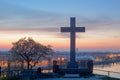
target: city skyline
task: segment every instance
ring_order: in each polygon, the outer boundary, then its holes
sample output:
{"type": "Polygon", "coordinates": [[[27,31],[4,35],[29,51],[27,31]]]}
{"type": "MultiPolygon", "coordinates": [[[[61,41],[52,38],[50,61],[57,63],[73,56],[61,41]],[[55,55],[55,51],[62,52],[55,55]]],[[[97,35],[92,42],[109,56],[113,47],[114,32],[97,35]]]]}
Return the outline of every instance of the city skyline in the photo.
{"type": "Polygon", "coordinates": [[[47,45],[51,45],[53,49],[58,50],[69,50],[70,43],[69,36],[71,34],[67,33],[65,34],[60,32],[60,27],[70,27],[70,20],[69,22],[70,17],[76,17],[76,27],[86,27],[86,32],[84,33],[77,33],[76,46],[79,50],[84,51],[107,51],[111,50],[110,51],[114,50],[116,51],[120,51],[120,30],[120,15],[119,17],[120,11],[119,12],[120,4],[119,6],[120,1],[118,0],[111,0],[107,1],[101,0],[100,1],[96,0],[91,0],[93,1],[87,0],[58,0],[60,1],[52,0],[35,0],[37,1],[30,0],[26,0],[26,1],[22,0],[18,1],[19,0],[0,0],[0,28],[0,50],[7,50],[11,48],[12,44],[10,43],[17,41],[21,38],[26,37],[31,37],[36,41],[41,43],[42,44],[47,45]]]}

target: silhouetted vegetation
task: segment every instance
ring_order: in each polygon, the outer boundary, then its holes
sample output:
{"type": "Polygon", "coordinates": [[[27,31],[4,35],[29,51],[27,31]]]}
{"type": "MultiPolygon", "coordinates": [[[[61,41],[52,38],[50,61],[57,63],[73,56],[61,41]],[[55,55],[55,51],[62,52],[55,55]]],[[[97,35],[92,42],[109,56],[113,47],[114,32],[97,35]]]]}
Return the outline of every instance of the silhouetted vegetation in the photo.
{"type": "Polygon", "coordinates": [[[37,64],[41,57],[46,57],[46,55],[51,55],[53,51],[50,46],[45,46],[37,42],[36,42],[31,38],[25,39],[27,38],[22,38],[16,42],[12,43],[13,46],[10,50],[11,55],[12,55],[14,60],[17,60],[22,62],[26,62],[27,64],[27,69],[30,69],[31,67],[31,69],[37,64]]]}

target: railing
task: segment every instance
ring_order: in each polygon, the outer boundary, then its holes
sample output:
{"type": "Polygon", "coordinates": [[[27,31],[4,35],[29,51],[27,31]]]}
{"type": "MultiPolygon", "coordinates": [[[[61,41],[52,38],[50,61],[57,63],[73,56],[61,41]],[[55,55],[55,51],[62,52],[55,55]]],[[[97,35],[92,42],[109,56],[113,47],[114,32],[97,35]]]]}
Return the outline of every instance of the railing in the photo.
{"type": "Polygon", "coordinates": [[[110,77],[115,78],[119,78],[120,80],[120,72],[108,71],[106,70],[94,69],[93,72],[95,74],[103,75],[108,77],[108,80],[110,80],[110,77]]]}
{"type": "Polygon", "coordinates": [[[1,75],[0,76],[1,78],[14,76],[19,76],[21,72],[20,70],[14,70],[12,71],[1,71],[1,75]]]}

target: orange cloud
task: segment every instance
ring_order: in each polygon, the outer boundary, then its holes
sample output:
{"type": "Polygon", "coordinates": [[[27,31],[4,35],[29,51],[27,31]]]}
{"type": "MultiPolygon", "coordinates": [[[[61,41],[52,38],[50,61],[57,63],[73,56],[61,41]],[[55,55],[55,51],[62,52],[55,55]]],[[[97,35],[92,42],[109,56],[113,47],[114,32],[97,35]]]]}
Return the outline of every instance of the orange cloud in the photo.
{"type": "MultiPolygon", "coordinates": [[[[104,42],[100,43],[92,42],[84,42],[80,41],[82,42],[77,42],[76,44],[76,48],[83,49],[90,49],[91,48],[96,49],[103,48],[101,49],[110,48],[119,48],[120,46],[120,44],[117,44],[120,42],[104,42]]],[[[51,45],[53,49],[69,49],[70,47],[70,43],[69,39],[59,39],[61,40],[57,39],[52,39],[51,41],[51,38],[49,42],[49,40],[47,41],[48,40],[44,41],[40,41],[41,44],[47,45],[51,45]]],[[[0,41],[0,48],[5,48],[9,49],[13,46],[12,45],[11,43],[4,43],[6,42],[2,43],[0,41]]]]}
{"type": "MultiPolygon", "coordinates": [[[[31,34],[24,33],[18,34],[14,33],[10,34],[7,32],[6,33],[4,32],[0,34],[0,48],[9,48],[9,50],[12,46],[12,44],[10,43],[17,41],[21,38],[26,37],[31,37],[36,41],[44,45],[51,45],[53,49],[69,49],[70,47],[70,39],[68,38],[60,37],[56,37],[57,35],[56,36],[52,35],[46,35],[48,34],[43,35],[43,34],[38,35],[38,33],[36,36],[36,33],[29,33],[31,34]]],[[[83,49],[95,48],[94,49],[100,48],[104,49],[105,48],[120,48],[119,38],[110,38],[102,36],[98,35],[100,36],[92,36],[86,33],[85,35],[88,35],[83,38],[77,38],[76,41],[76,48],[83,49]]]]}
{"type": "Polygon", "coordinates": [[[0,48],[3,49],[3,48],[5,49],[9,49],[13,46],[10,44],[0,44],[0,48]]]}

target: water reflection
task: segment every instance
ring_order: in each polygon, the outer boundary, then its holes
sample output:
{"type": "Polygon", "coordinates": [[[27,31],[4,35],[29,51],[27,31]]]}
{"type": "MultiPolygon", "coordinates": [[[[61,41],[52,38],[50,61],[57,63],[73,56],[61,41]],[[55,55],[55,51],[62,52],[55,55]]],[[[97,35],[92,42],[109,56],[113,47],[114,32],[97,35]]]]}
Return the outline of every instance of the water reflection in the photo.
{"type": "Polygon", "coordinates": [[[94,65],[95,70],[96,69],[99,69],[111,71],[120,72],[120,63],[110,63],[112,64],[104,65],[94,65]]]}
{"type": "Polygon", "coordinates": [[[94,73],[104,75],[108,75],[108,71],[110,71],[109,76],[110,74],[110,77],[120,78],[120,63],[113,63],[115,64],[112,63],[108,65],[95,65],[94,68],[94,72],[93,70],[94,73]],[[97,71],[99,70],[105,70],[103,71],[97,71]],[[96,71],[96,69],[97,69],[97,70],[96,71]]]}

